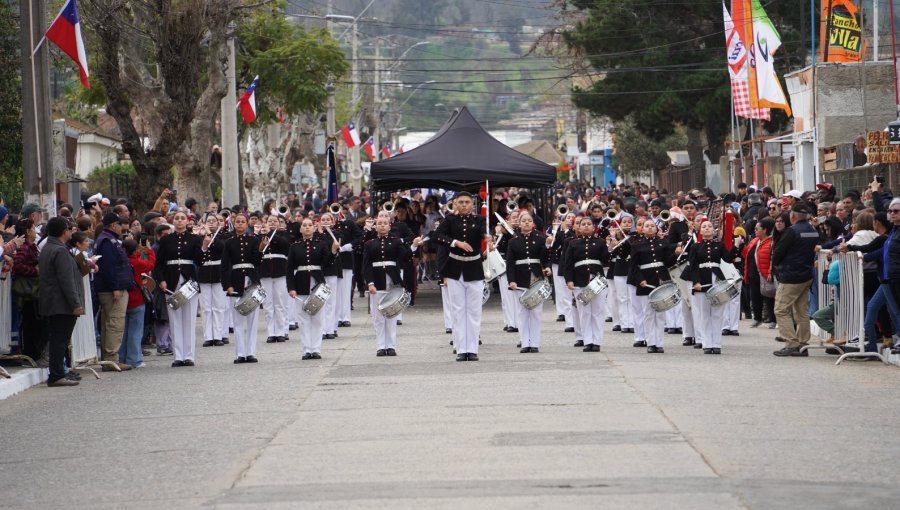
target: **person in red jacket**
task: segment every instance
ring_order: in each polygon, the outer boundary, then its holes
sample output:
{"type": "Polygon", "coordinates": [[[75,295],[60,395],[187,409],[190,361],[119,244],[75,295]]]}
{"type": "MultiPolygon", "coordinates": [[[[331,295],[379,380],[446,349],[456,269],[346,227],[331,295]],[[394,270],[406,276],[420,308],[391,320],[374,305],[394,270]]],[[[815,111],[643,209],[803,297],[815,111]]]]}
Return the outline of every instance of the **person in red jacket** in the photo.
{"type": "Polygon", "coordinates": [[[132,268],[135,284],[128,292],[128,300],[125,321],[125,331],[119,352],[119,362],[127,364],[134,368],[144,368],[142,345],[141,345],[144,329],[145,301],[141,290],[144,279],[142,275],[153,270],[156,259],[155,253],[150,246],[148,241],[141,245],[131,238],[122,243],[132,268]]]}
{"type": "Polygon", "coordinates": [[[752,327],[758,327],[763,321],[764,317],[768,320],[770,329],[775,329],[774,306],[774,294],[770,296],[762,295],[762,281],[773,282],[771,255],[773,244],[772,234],[776,223],[770,218],[764,218],[755,225],[755,237],[743,248],[744,268],[744,282],[749,286],[753,317],[752,327]],[[763,313],[764,306],[766,312],[765,317],[763,313]]]}

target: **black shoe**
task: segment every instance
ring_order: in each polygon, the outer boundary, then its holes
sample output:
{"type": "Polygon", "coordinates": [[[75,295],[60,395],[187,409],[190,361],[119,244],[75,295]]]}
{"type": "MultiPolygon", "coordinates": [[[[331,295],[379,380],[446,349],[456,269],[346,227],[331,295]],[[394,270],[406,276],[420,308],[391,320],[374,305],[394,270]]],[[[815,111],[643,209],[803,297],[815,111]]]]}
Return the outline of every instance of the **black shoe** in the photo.
{"type": "Polygon", "coordinates": [[[214,341],[212,340],[207,340],[202,343],[202,347],[209,347],[214,345],[214,341]]]}
{"type": "Polygon", "coordinates": [[[338,338],[338,336],[339,336],[337,331],[335,331],[331,333],[333,337],[334,338],[338,338]]]}
{"type": "Polygon", "coordinates": [[[469,353],[468,356],[468,361],[478,361],[479,359],[477,354],[469,353]]]}
{"type": "Polygon", "coordinates": [[[632,328],[623,328],[622,331],[624,333],[628,333],[632,334],[634,333],[634,329],[632,328]]]}
{"type": "Polygon", "coordinates": [[[382,349],[378,349],[376,352],[376,356],[378,357],[382,357],[386,356],[386,350],[382,349]]]}
{"type": "Polygon", "coordinates": [[[740,334],[738,330],[730,330],[731,332],[731,336],[740,336],[740,334]]]}
{"type": "Polygon", "coordinates": [[[676,327],[678,328],[670,328],[670,333],[673,334],[683,334],[683,329],[680,327],[676,327]]]}
{"type": "Polygon", "coordinates": [[[230,342],[228,338],[223,338],[221,341],[223,345],[228,345],[230,342]]]}
{"type": "Polygon", "coordinates": [[[258,361],[258,359],[254,356],[250,355],[245,358],[246,363],[257,363],[258,361]]]}
{"type": "Polygon", "coordinates": [[[507,330],[508,333],[518,333],[518,328],[513,327],[509,327],[507,330]]]}
{"type": "Polygon", "coordinates": [[[231,327],[229,327],[228,332],[229,330],[229,334],[233,334],[234,333],[234,329],[231,327]]]}
{"type": "Polygon", "coordinates": [[[539,353],[539,348],[535,347],[530,347],[531,353],[539,353]]]}
{"type": "Polygon", "coordinates": [[[246,358],[241,356],[239,356],[232,362],[235,364],[241,364],[246,363],[246,358]]]}
{"type": "Polygon", "coordinates": [[[731,330],[727,329],[723,329],[721,334],[723,335],[721,336],[731,336],[731,330]]]}
{"type": "Polygon", "coordinates": [[[272,336],[268,337],[267,338],[266,343],[275,343],[276,341],[276,337],[272,336]]]}
{"type": "Polygon", "coordinates": [[[398,327],[400,325],[402,325],[402,320],[398,320],[397,323],[398,327]]]}
{"type": "Polygon", "coordinates": [[[666,334],[670,333],[670,329],[672,329],[667,327],[665,328],[664,329],[664,333],[666,334]]]}
{"type": "Polygon", "coordinates": [[[61,378],[52,380],[48,380],[47,385],[49,387],[59,387],[76,386],[80,384],[79,381],[74,380],[66,377],[61,378]]]}
{"type": "Polygon", "coordinates": [[[651,346],[647,347],[647,352],[650,353],[657,353],[658,351],[657,347],[655,346],[651,346]]]}
{"type": "Polygon", "coordinates": [[[621,332],[622,330],[621,326],[617,325],[612,328],[612,331],[617,332],[621,332]]]}
{"type": "Polygon", "coordinates": [[[699,343],[695,342],[693,346],[696,349],[702,349],[702,343],[699,343]]]}
{"type": "MultiPolygon", "coordinates": [[[[529,353],[531,352],[531,348],[529,347],[522,347],[520,351],[520,353],[529,353]]],[[[521,345],[520,343],[519,345],[521,345]]]]}
{"type": "Polygon", "coordinates": [[[455,349],[453,349],[453,354],[457,354],[457,350],[455,349]]]}
{"type": "Polygon", "coordinates": [[[452,329],[450,328],[446,328],[445,330],[445,334],[452,334],[452,329]]]}
{"type": "Polygon", "coordinates": [[[468,359],[468,355],[464,353],[462,354],[458,354],[456,360],[458,362],[467,361],[468,359]]]}
{"type": "Polygon", "coordinates": [[[276,342],[282,343],[288,341],[290,337],[286,336],[279,336],[277,337],[276,338],[276,342]]]}
{"type": "Polygon", "coordinates": [[[301,360],[308,360],[312,359],[312,355],[310,353],[306,353],[302,355],[301,360]]]}
{"type": "Polygon", "coordinates": [[[193,360],[188,359],[183,361],[183,366],[191,366],[191,367],[195,366],[195,364],[193,360]]]}
{"type": "Polygon", "coordinates": [[[299,326],[294,324],[290,324],[292,325],[289,325],[289,331],[293,331],[299,329],[299,326]]]}
{"type": "Polygon", "coordinates": [[[214,340],[213,342],[213,346],[223,346],[225,345],[222,340],[214,340]]]}
{"type": "Polygon", "coordinates": [[[170,365],[173,367],[181,367],[185,365],[186,364],[182,361],[180,360],[176,360],[170,365]]]}
{"type": "Polygon", "coordinates": [[[605,320],[605,322],[611,322],[613,321],[612,317],[607,317],[605,320]]]}
{"type": "Polygon", "coordinates": [[[325,334],[324,337],[324,339],[330,339],[328,340],[334,339],[337,337],[333,334],[325,334]]]}
{"type": "MultiPolygon", "coordinates": [[[[503,330],[504,332],[508,332],[509,328],[509,326],[505,325],[504,324],[503,330]]],[[[448,330],[449,332],[449,329],[448,330]]]]}
{"type": "Polygon", "coordinates": [[[319,360],[317,359],[322,359],[321,354],[316,352],[315,352],[311,354],[311,358],[314,359],[319,360]]]}
{"type": "Polygon", "coordinates": [[[779,336],[776,336],[775,339],[775,341],[780,342],[785,342],[785,339],[779,336]]]}
{"type": "Polygon", "coordinates": [[[344,324],[346,323],[343,321],[339,321],[337,325],[337,327],[345,327],[344,324]]]}
{"type": "Polygon", "coordinates": [[[479,341],[479,345],[482,345],[482,342],[480,338],[479,341]]]}
{"type": "Polygon", "coordinates": [[[574,343],[574,347],[582,347],[584,346],[584,342],[581,340],[579,340],[574,343]]]}
{"type": "Polygon", "coordinates": [[[449,343],[449,345],[452,345],[450,346],[454,345],[454,341],[452,340],[450,340],[449,343]]]}
{"type": "Polygon", "coordinates": [[[82,380],[82,376],[77,372],[73,370],[70,370],[63,376],[67,379],[75,381],[79,381],[82,380]]]}
{"type": "Polygon", "coordinates": [[[600,350],[600,346],[596,344],[589,344],[584,347],[583,352],[599,352],[600,350]]]}
{"type": "Polygon", "coordinates": [[[712,353],[717,355],[721,354],[721,348],[712,348],[712,353]]]}
{"type": "Polygon", "coordinates": [[[574,327],[566,327],[564,330],[565,333],[574,333],[575,331],[574,327]]]}
{"type": "Polygon", "coordinates": [[[640,341],[636,341],[633,343],[633,347],[638,348],[642,347],[646,347],[647,345],[646,341],[638,340],[640,341]]]}
{"type": "Polygon", "coordinates": [[[804,357],[808,356],[808,351],[801,351],[799,347],[794,347],[790,348],[786,347],[779,350],[773,352],[774,355],[780,357],[804,357]]]}
{"type": "Polygon", "coordinates": [[[896,354],[900,354],[900,347],[895,347],[891,349],[890,353],[896,355],[896,354]]]}
{"type": "Polygon", "coordinates": [[[705,348],[701,351],[703,351],[703,354],[713,354],[713,349],[711,348],[705,348]]]}
{"type": "Polygon", "coordinates": [[[565,316],[563,315],[558,315],[556,319],[556,322],[565,322],[565,316]]]}
{"type": "Polygon", "coordinates": [[[392,348],[388,348],[386,351],[387,356],[395,356],[397,355],[396,350],[392,348]]]}
{"type": "Polygon", "coordinates": [[[517,348],[521,348],[522,347],[522,343],[520,342],[518,342],[516,346],[517,348]]]}
{"type": "Polygon", "coordinates": [[[682,344],[684,346],[691,346],[695,344],[695,340],[694,337],[685,337],[682,344]]]}
{"type": "Polygon", "coordinates": [[[665,352],[663,347],[657,347],[656,353],[663,353],[665,352]]]}

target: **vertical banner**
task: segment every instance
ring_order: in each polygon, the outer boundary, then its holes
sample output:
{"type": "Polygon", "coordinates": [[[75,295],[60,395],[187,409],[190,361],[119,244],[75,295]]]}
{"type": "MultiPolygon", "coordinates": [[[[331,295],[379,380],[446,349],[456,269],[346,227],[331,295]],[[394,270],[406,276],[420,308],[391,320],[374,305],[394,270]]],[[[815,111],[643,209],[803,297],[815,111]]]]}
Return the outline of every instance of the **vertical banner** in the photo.
{"type": "Polygon", "coordinates": [[[821,0],[820,58],[826,62],[862,62],[865,50],[865,42],[862,38],[859,9],[853,0],[821,0]]]}

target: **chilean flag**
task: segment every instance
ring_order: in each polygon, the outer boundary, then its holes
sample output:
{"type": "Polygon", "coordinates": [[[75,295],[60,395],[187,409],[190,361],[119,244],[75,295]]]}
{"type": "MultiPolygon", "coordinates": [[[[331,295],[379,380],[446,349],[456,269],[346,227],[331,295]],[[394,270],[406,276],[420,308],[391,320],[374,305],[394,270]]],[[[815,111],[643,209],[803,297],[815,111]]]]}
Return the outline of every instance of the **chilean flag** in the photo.
{"type": "Polygon", "coordinates": [[[390,158],[391,154],[390,145],[385,145],[382,149],[381,151],[385,158],[390,158]]]}
{"type": "Polygon", "coordinates": [[[65,53],[76,62],[79,67],[81,82],[85,88],[90,89],[87,57],[80,27],[80,22],[76,0],[68,0],[63,7],[46,32],[45,37],[56,45],[65,53]]]}
{"type": "Polygon", "coordinates": [[[257,108],[255,94],[256,88],[260,77],[257,75],[238,102],[245,123],[249,124],[255,121],[257,117],[257,108]]]}
{"type": "Polygon", "coordinates": [[[363,149],[368,156],[370,160],[374,161],[375,159],[374,141],[373,137],[369,137],[369,138],[362,146],[363,149]]]}
{"type": "Polygon", "coordinates": [[[360,140],[358,132],[354,123],[350,122],[348,125],[344,126],[341,130],[341,134],[348,148],[352,148],[360,144],[360,140]]]}

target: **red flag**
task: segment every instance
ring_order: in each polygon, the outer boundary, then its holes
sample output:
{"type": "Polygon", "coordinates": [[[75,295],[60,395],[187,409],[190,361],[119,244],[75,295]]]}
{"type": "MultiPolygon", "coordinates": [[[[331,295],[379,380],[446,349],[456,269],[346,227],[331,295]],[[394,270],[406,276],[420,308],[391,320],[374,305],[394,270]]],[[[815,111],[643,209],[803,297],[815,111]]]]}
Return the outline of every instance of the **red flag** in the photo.
{"type": "Polygon", "coordinates": [[[257,111],[255,93],[259,80],[259,76],[257,75],[238,102],[245,123],[249,124],[255,121],[257,117],[257,111]]]}
{"type": "Polygon", "coordinates": [[[391,156],[391,152],[390,147],[389,145],[385,145],[382,149],[381,151],[385,158],[390,158],[391,156]]]}
{"type": "Polygon", "coordinates": [[[369,138],[362,146],[363,149],[368,156],[370,160],[374,161],[375,159],[374,141],[373,137],[369,137],[369,138]]]}
{"type": "Polygon", "coordinates": [[[354,123],[350,122],[349,124],[345,126],[341,129],[341,133],[342,137],[346,144],[348,148],[352,148],[360,144],[360,140],[358,132],[354,123]]]}
{"type": "Polygon", "coordinates": [[[79,66],[80,80],[85,88],[90,89],[87,58],[80,28],[80,20],[77,7],[76,0],[68,0],[63,7],[46,32],[45,37],[55,44],[79,66]]]}

